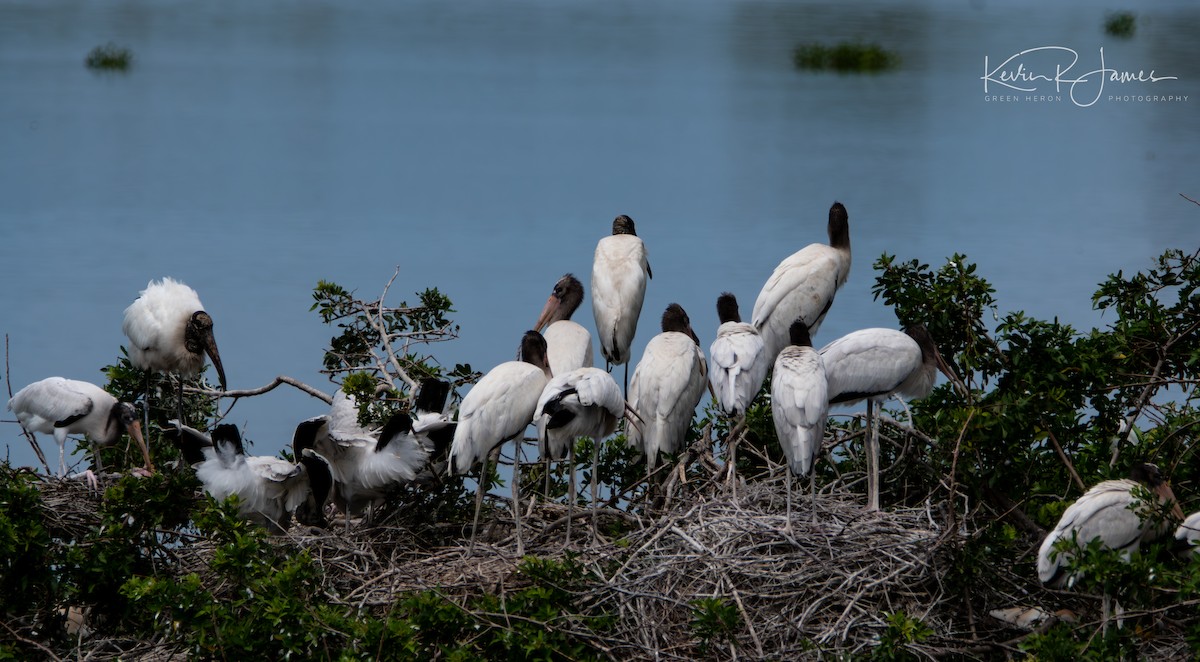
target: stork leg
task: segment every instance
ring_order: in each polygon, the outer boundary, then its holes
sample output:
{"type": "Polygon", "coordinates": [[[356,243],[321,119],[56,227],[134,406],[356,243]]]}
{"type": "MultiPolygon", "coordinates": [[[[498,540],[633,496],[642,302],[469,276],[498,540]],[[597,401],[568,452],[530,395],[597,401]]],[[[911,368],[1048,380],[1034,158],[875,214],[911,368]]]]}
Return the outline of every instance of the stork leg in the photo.
{"type": "Polygon", "coordinates": [[[65,454],[65,434],[63,439],[57,439],[60,452],[59,455],[59,463],[58,478],[62,479],[66,475],[65,454]]]}
{"type": "Polygon", "coordinates": [[[566,514],[567,512],[565,543],[564,548],[569,547],[571,538],[572,514],[576,499],[574,451],[574,445],[573,443],[568,447],[569,479],[569,484],[566,514]]]}
{"type": "Polygon", "coordinates": [[[480,472],[480,476],[477,485],[477,491],[471,538],[468,551],[468,556],[473,555],[483,498],[486,487],[488,476],[488,461],[494,450],[484,455],[480,472]]]}
{"type": "Polygon", "coordinates": [[[513,485],[513,507],[516,539],[517,545],[517,557],[524,557],[524,550],[521,526],[520,478],[520,470],[523,439],[520,433],[515,440],[516,448],[514,454],[513,475],[512,479],[513,485]]]}
{"type": "Polygon", "coordinates": [[[593,439],[592,464],[592,471],[590,479],[591,503],[592,542],[594,546],[598,540],[599,535],[598,530],[598,473],[599,449],[600,441],[597,439],[593,439]]]}
{"type": "Polygon", "coordinates": [[[867,398],[867,426],[865,447],[867,467],[867,488],[868,496],[867,511],[879,511],[879,443],[876,416],[873,400],[867,398]]]}
{"type": "Polygon", "coordinates": [[[790,466],[785,466],[786,482],[786,506],[785,525],[784,529],[790,534],[792,531],[792,519],[791,515],[792,509],[792,493],[793,473],[790,466]]]}
{"type": "Polygon", "coordinates": [[[177,399],[177,406],[178,418],[181,425],[185,424],[183,402],[183,379],[181,375],[177,375],[178,382],[177,399]]]}

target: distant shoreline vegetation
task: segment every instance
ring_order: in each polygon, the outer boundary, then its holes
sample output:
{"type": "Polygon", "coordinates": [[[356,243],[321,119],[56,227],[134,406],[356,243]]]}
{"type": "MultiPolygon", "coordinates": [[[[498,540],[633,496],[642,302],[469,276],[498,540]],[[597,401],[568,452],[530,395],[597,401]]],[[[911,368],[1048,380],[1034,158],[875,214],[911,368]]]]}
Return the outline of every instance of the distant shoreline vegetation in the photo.
{"type": "Polygon", "coordinates": [[[875,73],[895,68],[900,62],[899,56],[875,43],[841,42],[832,46],[814,43],[801,44],[793,50],[793,60],[796,67],[803,70],[814,70],[821,71],[830,70],[842,73],[875,73]]]}
{"type": "Polygon", "coordinates": [[[110,43],[93,48],[86,57],[85,64],[90,70],[127,72],[132,65],[133,55],[130,49],[110,43]]]}
{"type": "Polygon", "coordinates": [[[1136,16],[1133,12],[1127,11],[1119,11],[1108,14],[1105,20],[1105,29],[1106,33],[1112,36],[1123,37],[1128,38],[1133,36],[1136,28],[1136,16]]]}

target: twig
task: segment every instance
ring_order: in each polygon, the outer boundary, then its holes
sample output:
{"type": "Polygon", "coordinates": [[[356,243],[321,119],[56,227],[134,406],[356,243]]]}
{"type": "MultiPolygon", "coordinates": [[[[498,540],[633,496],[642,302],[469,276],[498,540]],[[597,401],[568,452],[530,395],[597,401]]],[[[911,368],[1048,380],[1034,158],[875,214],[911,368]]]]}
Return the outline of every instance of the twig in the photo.
{"type": "Polygon", "coordinates": [[[332,397],[316,388],[288,376],[280,375],[267,385],[254,389],[231,390],[225,391],[184,386],[185,392],[217,397],[237,398],[257,396],[268,392],[283,384],[292,386],[328,404],[332,404],[332,397]]]}

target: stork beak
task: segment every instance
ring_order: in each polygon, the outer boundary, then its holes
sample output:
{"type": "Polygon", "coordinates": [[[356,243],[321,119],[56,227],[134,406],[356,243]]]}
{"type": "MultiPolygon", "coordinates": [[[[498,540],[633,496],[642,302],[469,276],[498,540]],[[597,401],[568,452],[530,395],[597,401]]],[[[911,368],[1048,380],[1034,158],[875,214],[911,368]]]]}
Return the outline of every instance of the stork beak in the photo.
{"type": "Polygon", "coordinates": [[[226,378],[221,361],[214,334],[210,330],[203,336],[203,342],[205,350],[212,362],[218,374],[219,381],[222,391],[227,390],[226,385],[226,378]]]}
{"type": "Polygon", "coordinates": [[[1157,494],[1163,503],[1169,503],[1173,506],[1171,511],[1175,522],[1180,522],[1184,520],[1184,515],[1169,483],[1164,482],[1154,490],[1157,494]]]}
{"type": "Polygon", "coordinates": [[[136,442],[143,455],[146,470],[153,473],[154,469],[146,443],[143,436],[140,421],[134,420],[125,427],[131,438],[136,442]]]}
{"type": "Polygon", "coordinates": [[[545,326],[547,326],[551,318],[558,309],[560,302],[558,298],[553,295],[550,295],[534,326],[535,331],[541,332],[545,326]]]}
{"type": "Polygon", "coordinates": [[[942,374],[951,382],[963,397],[969,397],[970,391],[962,381],[955,373],[939,352],[935,350],[934,355],[937,367],[942,374]]]}

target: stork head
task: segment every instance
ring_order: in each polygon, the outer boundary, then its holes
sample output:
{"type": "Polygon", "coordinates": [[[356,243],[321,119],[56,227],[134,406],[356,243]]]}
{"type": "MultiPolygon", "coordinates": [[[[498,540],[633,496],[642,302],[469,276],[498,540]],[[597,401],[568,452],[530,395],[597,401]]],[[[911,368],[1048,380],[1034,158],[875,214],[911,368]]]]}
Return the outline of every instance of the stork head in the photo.
{"type": "Polygon", "coordinates": [[[661,327],[663,332],[677,332],[686,334],[698,345],[700,344],[698,338],[690,325],[690,320],[685,310],[678,303],[670,303],[662,315],[661,327]]]}
{"type": "Polygon", "coordinates": [[[789,327],[789,341],[791,345],[803,347],[812,347],[812,343],[808,326],[804,321],[802,317],[798,317],[789,327]]]}
{"type": "Polygon", "coordinates": [[[547,344],[543,336],[538,332],[534,330],[529,330],[523,336],[518,356],[520,360],[531,364],[541,369],[549,374],[548,359],[547,355],[548,351],[547,344]]]}
{"type": "Polygon", "coordinates": [[[724,292],[719,296],[716,306],[719,319],[722,324],[729,322],[742,322],[736,298],[732,293],[724,292]]]}
{"type": "Polygon", "coordinates": [[[839,202],[834,202],[829,211],[827,231],[829,237],[830,245],[836,248],[848,249],[850,245],[848,218],[848,214],[846,208],[839,202]]]}
{"type": "Polygon", "coordinates": [[[619,215],[614,220],[612,226],[612,234],[615,235],[625,234],[637,236],[636,234],[634,221],[628,215],[619,215]]]}
{"type": "Polygon", "coordinates": [[[193,313],[186,326],[185,333],[185,346],[188,351],[195,354],[207,353],[217,371],[219,380],[222,390],[226,390],[226,379],[213,331],[213,320],[207,312],[201,310],[193,313]]]}
{"type": "Polygon", "coordinates": [[[147,471],[152,473],[154,469],[147,446],[142,433],[141,423],[135,407],[131,403],[118,402],[113,408],[110,414],[129,435],[138,446],[144,458],[144,466],[147,471]]]}
{"type": "Polygon", "coordinates": [[[1145,462],[1135,464],[1130,470],[1130,479],[1144,485],[1159,498],[1160,502],[1164,504],[1172,504],[1172,513],[1178,522],[1184,519],[1182,511],[1170,485],[1163,476],[1158,466],[1152,463],[1145,462]]]}
{"type": "Polygon", "coordinates": [[[540,331],[553,322],[563,320],[569,320],[582,301],[583,297],[583,285],[573,274],[567,273],[556,283],[552,292],[533,329],[540,331]]]}

